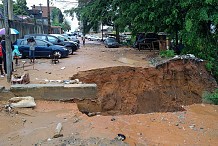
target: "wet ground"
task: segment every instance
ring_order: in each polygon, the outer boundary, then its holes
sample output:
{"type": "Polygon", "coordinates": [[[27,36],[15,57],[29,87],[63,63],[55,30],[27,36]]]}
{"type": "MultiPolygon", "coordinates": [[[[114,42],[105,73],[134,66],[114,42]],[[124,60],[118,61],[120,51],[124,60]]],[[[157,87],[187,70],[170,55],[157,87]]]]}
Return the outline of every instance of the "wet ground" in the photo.
{"type": "MultiPolygon", "coordinates": [[[[75,103],[67,103],[47,101],[36,101],[37,106],[33,109],[16,109],[11,113],[6,112],[2,109],[0,113],[0,119],[1,123],[0,130],[0,145],[14,145],[18,146],[29,145],[65,145],[69,144],[73,145],[72,141],[88,145],[110,145],[122,145],[112,141],[120,133],[126,136],[125,143],[129,145],[204,145],[216,146],[218,142],[218,106],[205,104],[197,104],[188,106],[184,106],[184,111],[175,112],[155,113],[130,115],[108,116],[96,115],[98,116],[89,117],[79,111],[75,103]],[[58,123],[62,123],[63,127],[61,133],[64,137],[53,139],[54,132],[58,123]]],[[[68,58],[61,59],[59,64],[51,64],[51,59],[37,59],[34,66],[28,63],[28,59],[20,60],[20,66],[16,67],[18,75],[27,72],[30,74],[31,83],[45,83],[45,80],[67,80],[79,71],[108,67],[117,66],[146,67],[152,66],[148,63],[148,58],[155,55],[157,53],[145,51],[138,51],[131,48],[121,47],[123,48],[105,48],[101,45],[89,44],[79,50],[68,58]],[[23,70],[22,61],[26,61],[23,70]]],[[[0,84],[10,87],[6,82],[6,78],[0,78],[0,84]]],[[[1,101],[2,106],[6,101],[1,101]]]]}
{"type": "Polygon", "coordinates": [[[49,144],[60,145],[64,143],[67,144],[65,140],[72,141],[73,137],[77,139],[81,144],[81,141],[88,141],[92,138],[106,139],[100,143],[103,144],[110,144],[108,141],[113,140],[119,134],[123,134],[127,137],[124,142],[130,145],[206,145],[216,146],[218,142],[218,125],[216,121],[218,120],[218,106],[201,104],[184,107],[188,111],[179,112],[157,113],[116,116],[100,116],[89,117],[79,112],[75,103],[67,103],[53,102],[37,101],[37,105],[35,109],[17,109],[18,112],[13,112],[9,114],[2,111],[0,115],[1,126],[0,131],[0,143],[5,146],[10,145],[27,145],[42,144],[46,145],[49,144]],[[53,139],[56,127],[58,123],[62,123],[63,127],[61,131],[64,137],[53,139]]]}

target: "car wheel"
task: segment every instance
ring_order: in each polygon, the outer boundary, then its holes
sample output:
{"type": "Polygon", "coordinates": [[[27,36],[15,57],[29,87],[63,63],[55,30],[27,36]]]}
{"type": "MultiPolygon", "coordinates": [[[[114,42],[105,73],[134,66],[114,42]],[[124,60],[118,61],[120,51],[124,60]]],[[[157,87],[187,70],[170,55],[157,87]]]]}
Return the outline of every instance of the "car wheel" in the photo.
{"type": "Polygon", "coordinates": [[[58,60],[59,59],[63,56],[62,55],[60,51],[54,51],[52,55],[53,56],[58,56],[58,60]]]}
{"type": "Polygon", "coordinates": [[[69,54],[72,55],[73,53],[73,47],[65,47],[69,50],[69,54]]]}

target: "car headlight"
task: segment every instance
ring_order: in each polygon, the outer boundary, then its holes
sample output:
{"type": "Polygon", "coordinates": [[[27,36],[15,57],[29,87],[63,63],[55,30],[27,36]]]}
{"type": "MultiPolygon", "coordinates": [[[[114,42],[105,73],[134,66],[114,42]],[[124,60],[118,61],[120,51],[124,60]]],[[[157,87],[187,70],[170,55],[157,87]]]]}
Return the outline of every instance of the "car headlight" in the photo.
{"type": "Polygon", "coordinates": [[[68,49],[64,47],[63,49],[65,50],[69,50],[68,49]]]}

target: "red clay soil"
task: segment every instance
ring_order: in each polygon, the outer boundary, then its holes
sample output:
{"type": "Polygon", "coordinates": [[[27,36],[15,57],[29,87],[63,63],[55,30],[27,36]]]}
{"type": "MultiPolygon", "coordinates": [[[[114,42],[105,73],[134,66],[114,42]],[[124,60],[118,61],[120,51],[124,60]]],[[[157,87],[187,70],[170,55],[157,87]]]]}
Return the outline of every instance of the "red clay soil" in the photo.
{"type": "Polygon", "coordinates": [[[159,65],[155,69],[154,67],[150,68],[130,67],[126,66],[112,67],[91,70],[85,71],[80,72],[72,77],[73,80],[77,78],[81,81],[85,83],[96,83],[98,87],[98,93],[97,102],[87,103],[90,104],[95,104],[92,106],[87,106],[87,104],[83,104],[78,106],[80,110],[87,111],[91,112],[100,110],[103,114],[110,114],[114,115],[119,114],[133,114],[157,112],[168,112],[179,111],[183,110],[183,106],[190,105],[196,103],[202,103],[202,94],[206,91],[212,91],[217,88],[217,84],[213,77],[206,71],[205,67],[204,62],[200,62],[195,60],[180,59],[178,60],[172,60],[159,65]]]}

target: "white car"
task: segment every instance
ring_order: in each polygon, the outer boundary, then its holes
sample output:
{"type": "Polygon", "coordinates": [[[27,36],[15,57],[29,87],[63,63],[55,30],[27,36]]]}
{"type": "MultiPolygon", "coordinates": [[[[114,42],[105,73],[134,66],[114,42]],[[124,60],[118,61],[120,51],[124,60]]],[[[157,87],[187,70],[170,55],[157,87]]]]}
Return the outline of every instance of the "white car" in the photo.
{"type": "Polygon", "coordinates": [[[101,38],[95,35],[86,35],[85,37],[90,41],[100,41],[101,39],[101,38]]]}

